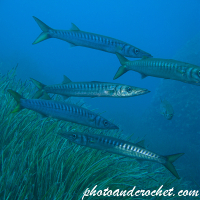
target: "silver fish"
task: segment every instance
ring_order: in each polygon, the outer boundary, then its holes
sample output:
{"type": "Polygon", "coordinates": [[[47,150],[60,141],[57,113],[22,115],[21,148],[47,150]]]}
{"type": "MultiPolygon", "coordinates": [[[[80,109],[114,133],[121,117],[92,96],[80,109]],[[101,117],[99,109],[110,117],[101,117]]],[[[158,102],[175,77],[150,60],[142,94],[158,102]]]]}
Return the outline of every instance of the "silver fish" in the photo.
{"type": "Polygon", "coordinates": [[[116,79],[128,71],[131,70],[138,72],[141,74],[142,78],[149,76],[157,77],[176,80],[196,85],[200,85],[200,67],[195,65],[170,59],[151,58],[147,58],[145,57],[140,60],[132,61],[130,61],[121,55],[117,53],[116,54],[122,66],[120,67],[114,77],[114,79],[116,79]]]}
{"type": "Polygon", "coordinates": [[[73,82],[68,78],[65,75],[64,78],[63,84],[49,85],[47,86],[31,78],[32,82],[37,86],[39,90],[35,94],[34,98],[38,98],[42,96],[43,92],[57,94],[64,96],[65,99],[71,96],[78,97],[121,97],[119,98],[126,97],[131,97],[140,95],[145,94],[149,92],[151,92],[146,89],[140,88],[122,84],[114,83],[110,83],[94,81],[90,82],[73,82]]]}
{"type": "Polygon", "coordinates": [[[141,58],[143,56],[152,57],[149,53],[145,52],[140,49],[122,41],[109,37],[92,33],[81,31],[77,26],[72,23],[72,26],[70,30],[61,30],[53,29],[47,25],[37,18],[33,17],[41,29],[43,31],[33,43],[34,44],[36,44],[40,42],[49,38],[55,38],[63,40],[71,44],[72,48],[74,46],[81,46],[95,49],[105,51],[111,53],[115,53],[117,52],[127,57],[137,58],[141,58]]]}
{"type": "Polygon", "coordinates": [[[69,132],[63,132],[65,133],[60,133],[61,136],[79,145],[80,145],[96,149],[101,150],[120,155],[133,158],[140,159],[140,160],[153,161],[161,164],[165,166],[176,178],[180,179],[180,178],[175,168],[172,163],[185,153],[180,153],[172,155],[164,156],[159,155],[142,147],[140,143],[135,144],[127,141],[112,137],[103,135],[91,134],[91,133],[69,132]]]}
{"type": "Polygon", "coordinates": [[[170,120],[173,118],[174,113],[172,105],[166,100],[162,100],[161,98],[160,110],[161,114],[167,119],[170,120]]]}
{"type": "Polygon", "coordinates": [[[100,129],[118,129],[118,127],[104,118],[89,110],[81,107],[63,102],[55,101],[51,100],[29,99],[24,99],[21,95],[14,91],[9,89],[8,91],[14,98],[17,102],[17,106],[14,110],[13,113],[21,110],[25,108],[35,111],[45,116],[49,116],[58,119],[76,123],[100,129]]]}

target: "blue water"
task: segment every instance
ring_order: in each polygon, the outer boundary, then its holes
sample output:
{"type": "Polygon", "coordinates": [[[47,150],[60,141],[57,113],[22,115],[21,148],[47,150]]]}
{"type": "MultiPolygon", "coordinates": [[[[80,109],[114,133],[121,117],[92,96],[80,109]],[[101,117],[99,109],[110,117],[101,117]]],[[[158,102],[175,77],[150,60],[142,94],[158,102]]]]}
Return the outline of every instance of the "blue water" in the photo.
{"type": "MultiPolygon", "coordinates": [[[[148,77],[142,80],[139,73],[130,71],[115,81],[112,80],[120,64],[116,55],[83,47],[78,47],[70,48],[69,43],[56,39],[50,39],[35,45],[31,44],[37,37],[42,32],[32,17],[36,16],[52,28],[59,29],[70,29],[72,21],[82,30],[116,38],[131,44],[151,54],[156,58],[163,58],[172,59],[183,46],[200,32],[200,0],[183,1],[179,0],[172,0],[162,1],[158,0],[148,1],[143,0],[139,1],[116,1],[112,0],[90,1],[64,1],[59,0],[55,1],[40,0],[30,1],[24,0],[18,1],[2,0],[0,3],[0,17],[1,35],[0,42],[1,46],[0,51],[0,63],[7,68],[1,68],[0,72],[5,73],[19,62],[18,77],[25,80],[31,77],[45,84],[50,84],[61,83],[64,74],[69,77],[72,81],[92,81],[117,82],[132,85],[149,89],[151,93],[139,97],[123,99],[101,98],[90,99],[85,97],[84,101],[93,108],[98,108],[97,112],[107,111],[102,116],[112,119],[124,130],[124,134],[128,134],[135,132],[135,136],[142,137],[148,134],[149,142],[156,151],[161,154],[170,154],[182,152],[186,146],[192,146],[191,141],[186,140],[182,141],[182,148],[178,149],[175,142],[169,149],[169,143],[162,139],[158,134],[147,129],[142,130],[139,125],[143,118],[145,112],[152,107],[152,103],[161,82],[159,78],[148,77]],[[157,143],[161,149],[156,148],[157,143]]],[[[159,127],[160,124],[170,123],[159,115],[156,126],[162,131],[163,126],[159,127]]],[[[183,134],[193,134],[199,140],[200,135],[197,130],[192,128],[183,134]]],[[[177,129],[173,129],[171,135],[176,131],[173,140],[178,142],[181,135],[177,129]]],[[[192,118],[195,112],[195,107],[188,108],[185,115],[192,113],[188,118],[192,118]]],[[[199,154],[194,150],[200,146],[198,141],[194,149],[188,153],[199,158],[199,154]]],[[[180,160],[183,171],[182,174],[187,173],[188,169],[184,171],[184,162],[180,160]]],[[[182,122],[180,117],[176,122],[181,128],[182,122]]],[[[193,163],[198,166],[195,160],[194,158],[193,163]]],[[[152,118],[155,116],[152,110],[152,118]]],[[[186,61],[183,56],[182,61],[186,61]]],[[[164,133],[166,138],[168,133],[164,133]]]]}

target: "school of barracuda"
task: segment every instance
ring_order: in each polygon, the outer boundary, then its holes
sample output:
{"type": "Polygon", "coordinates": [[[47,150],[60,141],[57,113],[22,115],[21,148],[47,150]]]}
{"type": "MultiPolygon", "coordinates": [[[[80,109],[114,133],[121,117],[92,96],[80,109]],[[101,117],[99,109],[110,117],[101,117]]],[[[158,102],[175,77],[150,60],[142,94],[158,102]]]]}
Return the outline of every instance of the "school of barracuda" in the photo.
{"type": "MultiPolygon", "coordinates": [[[[33,99],[26,99],[18,93],[10,89],[8,91],[17,102],[17,106],[12,112],[18,112],[24,108],[32,110],[39,113],[44,117],[50,117],[75,123],[99,129],[119,129],[116,125],[99,115],[89,110],[79,106],[60,101],[53,101],[47,93],[62,95],[64,99],[71,97],[110,97],[119,98],[132,97],[149,93],[150,90],[117,83],[111,83],[95,81],[89,82],[72,82],[68,77],[64,76],[64,80],[62,84],[50,85],[46,85],[32,78],[30,79],[38,89],[33,99]],[[41,97],[44,99],[39,99],[41,97]]],[[[140,73],[143,78],[150,76],[181,81],[189,84],[200,85],[200,67],[198,66],[170,59],[152,58],[151,54],[120,40],[105,36],[87,32],[81,31],[77,26],[72,23],[72,28],[69,30],[59,30],[51,28],[37,18],[33,17],[43,32],[38,37],[32,44],[36,44],[50,38],[56,38],[68,42],[72,47],[77,46],[81,46],[91,48],[116,54],[122,66],[118,70],[114,77],[115,80],[128,71],[132,70],[140,73]],[[124,57],[141,58],[141,60],[130,61],[124,57]]],[[[70,141],[80,145],[124,156],[142,160],[153,161],[161,164],[164,166],[178,179],[180,178],[173,164],[172,163],[185,153],[178,153],[173,155],[163,156],[155,153],[147,149],[140,143],[135,144],[124,140],[108,136],[89,133],[69,132],[63,132],[58,134],[70,141]]],[[[171,120],[174,114],[172,105],[166,100],[161,100],[161,113],[169,120],[171,120]]]]}

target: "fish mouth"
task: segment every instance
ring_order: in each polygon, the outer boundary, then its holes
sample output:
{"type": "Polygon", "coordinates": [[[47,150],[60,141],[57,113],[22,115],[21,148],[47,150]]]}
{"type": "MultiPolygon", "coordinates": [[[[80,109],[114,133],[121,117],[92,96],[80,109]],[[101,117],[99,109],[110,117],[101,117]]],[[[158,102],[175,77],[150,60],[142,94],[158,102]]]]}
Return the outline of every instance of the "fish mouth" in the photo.
{"type": "Polygon", "coordinates": [[[113,124],[109,129],[119,129],[119,127],[113,124]]]}
{"type": "Polygon", "coordinates": [[[143,89],[138,91],[137,90],[136,95],[141,95],[146,94],[150,92],[152,92],[147,89],[143,89]]]}
{"type": "Polygon", "coordinates": [[[143,55],[141,56],[146,57],[152,58],[153,56],[150,54],[146,52],[143,52],[143,55]]]}

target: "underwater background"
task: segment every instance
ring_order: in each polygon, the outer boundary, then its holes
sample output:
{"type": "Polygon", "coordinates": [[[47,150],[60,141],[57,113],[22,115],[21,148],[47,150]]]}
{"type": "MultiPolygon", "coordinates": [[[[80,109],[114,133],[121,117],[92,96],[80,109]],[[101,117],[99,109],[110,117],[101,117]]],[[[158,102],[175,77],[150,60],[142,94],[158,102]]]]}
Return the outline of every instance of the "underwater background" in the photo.
{"type": "MultiPolygon", "coordinates": [[[[184,1],[161,1],[157,0],[151,1],[112,1],[77,1],[23,1],[0,0],[0,15],[1,35],[0,40],[1,106],[1,141],[0,145],[1,155],[0,164],[1,168],[0,199],[81,199],[84,190],[97,184],[102,187],[111,186],[114,182],[119,184],[115,188],[126,188],[133,185],[143,188],[157,188],[164,183],[165,188],[174,187],[180,189],[199,189],[200,181],[200,103],[199,86],[192,85],[172,80],[164,80],[160,78],[149,77],[142,79],[139,73],[131,71],[113,82],[113,78],[120,65],[116,55],[105,52],[83,47],[70,48],[70,45],[63,41],[55,39],[50,39],[36,45],[31,44],[42,31],[31,16],[36,16],[52,28],[69,30],[72,22],[82,30],[112,37],[129,43],[149,53],[156,58],[174,59],[194,64],[200,66],[200,1],[196,0],[184,1]],[[115,155],[100,154],[100,152],[66,142],[55,134],[63,127],[67,129],[73,128],[81,132],[86,128],[80,125],[50,119],[40,120],[36,112],[24,110],[16,114],[10,114],[16,104],[7,92],[8,88],[15,90],[27,97],[31,97],[36,90],[29,78],[33,78],[45,84],[56,84],[63,82],[63,74],[73,81],[97,81],[121,83],[146,88],[152,92],[133,98],[70,98],[70,101],[80,104],[84,101],[86,107],[100,113],[108,119],[112,119],[120,128],[119,132],[113,131],[104,131],[109,135],[119,135],[124,139],[133,133],[132,142],[144,139],[149,149],[162,155],[168,155],[182,152],[186,154],[176,161],[175,165],[182,180],[177,180],[166,170],[160,165],[149,162],[141,165],[134,161],[120,162],[115,155]],[[160,98],[168,100],[174,108],[174,116],[172,120],[168,121],[160,114],[160,98]],[[98,174],[96,181],[92,178],[98,174]],[[120,174],[125,170],[127,174],[120,174]],[[85,168],[89,170],[84,173],[85,168]],[[18,65],[17,69],[13,68],[18,65]]],[[[104,132],[95,129],[89,128],[95,133],[104,132]]]]}

